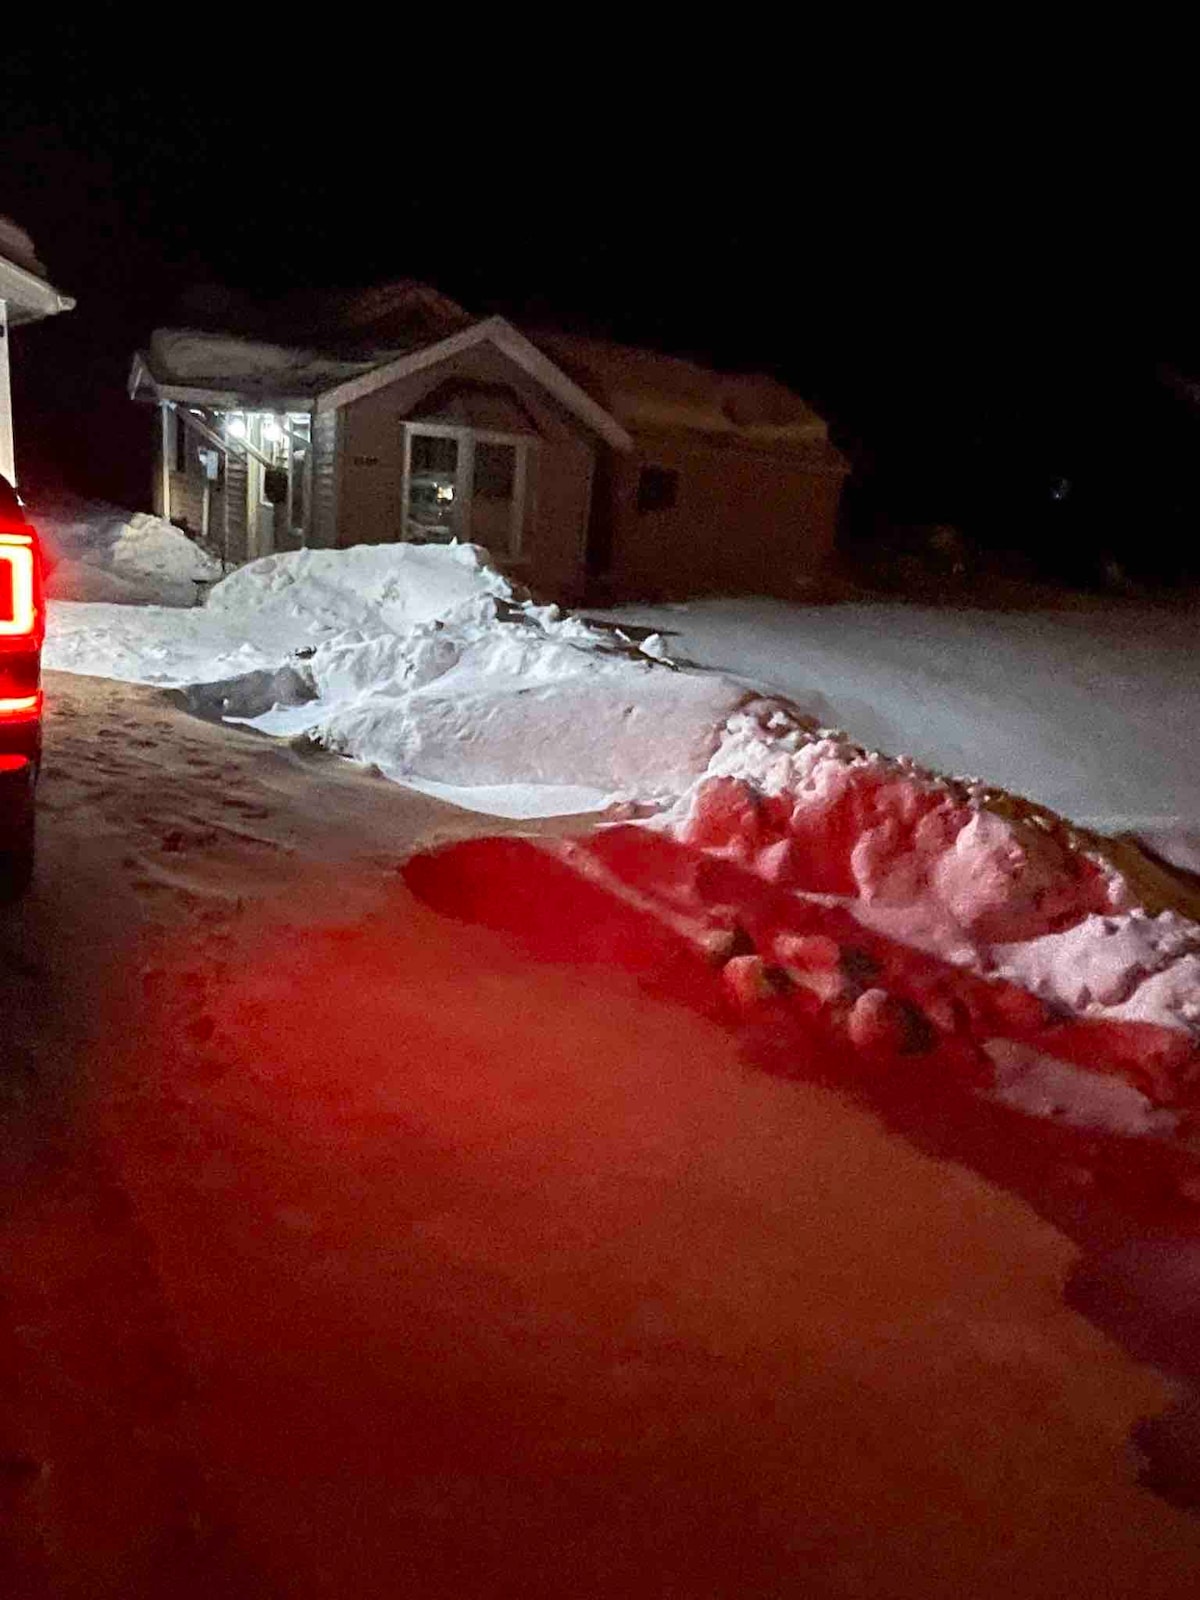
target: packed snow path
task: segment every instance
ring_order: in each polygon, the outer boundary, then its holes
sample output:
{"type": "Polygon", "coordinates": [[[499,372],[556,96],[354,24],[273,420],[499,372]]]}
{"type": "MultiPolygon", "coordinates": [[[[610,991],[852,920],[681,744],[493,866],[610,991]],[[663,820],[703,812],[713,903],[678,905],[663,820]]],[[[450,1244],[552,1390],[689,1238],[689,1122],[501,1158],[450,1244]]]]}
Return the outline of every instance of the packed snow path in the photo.
{"type": "Polygon", "coordinates": [[[601,615],[660,630],[670,654],[734,674],[788,696],[825,725],[845,729],[861,744],[893,754],[907,753],[937,771],[982,777],[1101,832],[1171,830],[1193,834],[1200,867],[1200,686],[1196,666],[1197,616],[1190,613],[1101,602],[1074,610],[1027,612],[933,609],[896,603],[801,607],[764,599],[723,599],[662,607],[632,606],[601,615]]]}
{"type": "MultiPolygon", "coordinates": [[[[816,1085],[750,1071],[737,1036],[590,952],[540,965],[499,934],[445,918],[411,898],[395,868],[413,843],[479,831],[479,819],[243,732],[196,723],[155,690],[52,676],[40,877],[30,899],[0,913],[4,1166],[0,1183],[0,1489],[6,1514],[0,1588],[13,1597],[441,1597],[522,1600],[663,1596],[1052,1597],[1074,1588],[1154,1599],[1194,1594],[1200,1581],[1200,1524],[1136,1484],[1128,1434],[1169,1404],[1169,1389],[1062,1302],[1079,1248],[1026,1203],[963,1165],[921,1154],[865,1110],[816,1085]]],[[[586,922],[610,956],[659,936],[625,907],[586,922]]],[[[580,907],[530,878],[539,929],[571,928],[580,907]]],[[[515,917],[523,897],[496,876],[497,909],[515,917]]]]}

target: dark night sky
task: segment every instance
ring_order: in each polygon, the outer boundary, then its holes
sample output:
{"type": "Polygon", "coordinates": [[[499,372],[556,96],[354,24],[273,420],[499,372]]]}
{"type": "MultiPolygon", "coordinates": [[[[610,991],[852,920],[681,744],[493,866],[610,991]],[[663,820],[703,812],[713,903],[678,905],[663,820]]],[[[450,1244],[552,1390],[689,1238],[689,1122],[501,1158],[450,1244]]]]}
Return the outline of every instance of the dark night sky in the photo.
{"type": "Polygon", "coordinates": [[[1135,518],[1142,546],[1148,516],[1167,538],[1196,524],[1199,422],[1154,379],[1157,362],[1196,367],[1191,259],[1168,180],[1153,187],[1120,142],[1086,121],[1016,152],[1008,139],[978,144],[944,100],[917,133],[910,105],[813,98],[726,66],[665,97],[655,60],[637,61],[581,84],[586,41],[568,44],[555,64],[503,60],[482,48],[447,71],[435,49],[374,50],[355,11],[342,47],[280,45],[278,28],[254,36],[231,15],[175,12],[172,44],[152,59],[107,28],[61,27],[5,59],[0,208],[30,229],[55,284],[78,299],[77,310],[15,337],[18,447],[28,488],[61,483],[135,504],[147,498],[149,417],[123,398],[130,354],[191,283],[217,281],[253,291],[419,277],[475,309],[570,325],[728,365],[773,370],[822,407],[860,464],[857,519],[958,520],[992,541],[1056,534],[1119,543],[1135,518]],[[1066,511],[1049,496],[1055,477],[1072,480],[1066,511]]]}

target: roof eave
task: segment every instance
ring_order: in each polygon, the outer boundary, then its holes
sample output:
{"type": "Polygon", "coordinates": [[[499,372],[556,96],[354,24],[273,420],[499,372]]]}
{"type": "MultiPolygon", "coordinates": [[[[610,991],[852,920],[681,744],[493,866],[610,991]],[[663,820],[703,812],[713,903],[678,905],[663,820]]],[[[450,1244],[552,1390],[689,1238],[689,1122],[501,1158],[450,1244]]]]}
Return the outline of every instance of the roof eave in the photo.
{"type": "Polygon", "coordinates": [[[7,303],[7,321],[12,325],[40,320],[74,308],[76,300],[63,294],[37,275],[0,255],[0,298],[7,303]]]}

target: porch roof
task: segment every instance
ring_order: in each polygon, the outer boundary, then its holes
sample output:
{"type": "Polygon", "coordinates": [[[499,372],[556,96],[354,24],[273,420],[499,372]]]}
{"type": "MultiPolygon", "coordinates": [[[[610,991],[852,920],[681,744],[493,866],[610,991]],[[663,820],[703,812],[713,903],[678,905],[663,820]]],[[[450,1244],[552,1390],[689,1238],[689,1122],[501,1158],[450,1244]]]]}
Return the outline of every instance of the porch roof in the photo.
{"type": "Polygon", "coordinates": [[[227,408],[311,411],[318,393],[376,366],[383,357],[344,359],[308,349],[289,347],[228,335],[181,329],[159,329],[153,333],[148,350],[135,354],[129,381],[130,397],[137,399],[170,399],[227,408]]]}

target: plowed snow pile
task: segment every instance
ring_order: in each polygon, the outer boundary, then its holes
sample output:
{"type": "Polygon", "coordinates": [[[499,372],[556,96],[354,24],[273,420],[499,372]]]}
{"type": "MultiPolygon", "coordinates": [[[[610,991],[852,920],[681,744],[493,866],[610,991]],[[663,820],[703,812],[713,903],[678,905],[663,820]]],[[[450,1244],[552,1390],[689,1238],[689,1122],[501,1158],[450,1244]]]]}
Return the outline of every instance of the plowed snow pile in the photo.
{"type": "MultiPolygon", "coordinates": [[[[653,823],[689,847],[739,866],[778,889],[848,909],[861,927],[956,967],[1015,986],[1037,999],[1044,1019],[1071,1017],[1126,1024],[1121,1062],[1089,1061],[1084,1065],[1124,1075],[1138,1086],[1133,1098],[1109,1106],[1109,1114],[1129,1132],[1163,1128],[1150,1106],[1188,1099],[1200,1073],[1200,927],[1171,911],[1150,916],[1112,865],[1032,821],[1013,820],[988,809],[982,784],[939,778],[911,762],[862,751],[840,733],[813,729],[776,701],[764,700],[741,707],[731,718],[706,774],[653,823]]],[[[770,964],[810,989],[813,985],[813,951],[790,947],[758,954],[753,967],[734,967],[734,982],[770,984],[770,964]]],[[[1006,1094],[1013,1103],[1022,1103],[1017,1068],[1007,1061],[1006,1094]]],[[[1023,1064],[1040,1084],[1046,1063],[1023,1064]]],[[[860,1026],[869,1034],[874,1023],[864,1011],[860,1026]]],[[[846,999],[838,984],[828,1000],[846,999]]]]}
{"type": "Polygon", "coordinates": [[[243,567],[212,588],[203,607],[188,609],[52,603],[46,666],[188,689],[195,710],[237,718],[279,736],[304,734],[395,779],[498,814],[535,815],[600,809],[614,797],[670,798],[705,769],[726,719],[747,693],[715,673],[674,671],[559,610],[517,600],[510,584],[471,546],[390,545],[279,554],[243,567]]]}
{"type": "Polygon", "coordinates": [[[33,509],[51,567],[48,583],[50,596],[65,600],[190,606],[196,603],[198,586],[210,585],[221,577],[221,564],[169,522],[146,513],[130,514],[106,503],[65,497],[48,505],[39,505],[33,509]]]}
{"type": "MultiPolygon", "coordinates": [[[[936,777],[911,761],[877,756],[718,673],[677,668],[656,635],[642,643],[522,599],[475,547],[394,545],[276,555],[235,571],[194,608],[52,603],[47,666],[182,688],[201,714],[238,719],[277,736],[305,736],[408,784],[491,813],[524,816],[594,810],[631,798],[656,811],[650,822],[701,857],[730,862],[787,895],[840,908],[862,928],[959,970],[1006,983],[1032,997],[1045,1014],[1131,1025],[1121,1063],[1091,1063],[1135,1081],[1134,1100],[1103,1099],[1102,1115],[1142,1132],[1163,1131],[1150,1105],[1180,1098],[1195,1074],[1200,1026],[1200,928],[1173,914],[1149,915],[1111,865],[1052,830],[995,813],[981,784],[936,777]]],[[[755,985],[782,971],[839,1005],[846,997],[791,946],[730,962],[731,982],[755,985]]],[[[1006,1057],[1001,1088],[1012,1103],[1036,1106],[1069,1068],[1006,1057]]],[[[855,1027],[866,1036],[887,1028],[887,997],[856,1000],[855,1027]]]]}

